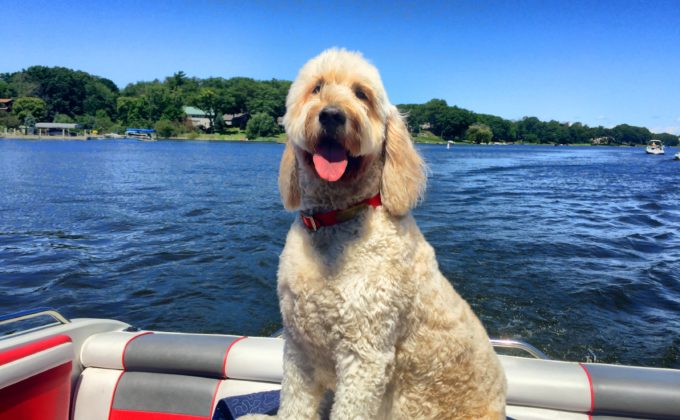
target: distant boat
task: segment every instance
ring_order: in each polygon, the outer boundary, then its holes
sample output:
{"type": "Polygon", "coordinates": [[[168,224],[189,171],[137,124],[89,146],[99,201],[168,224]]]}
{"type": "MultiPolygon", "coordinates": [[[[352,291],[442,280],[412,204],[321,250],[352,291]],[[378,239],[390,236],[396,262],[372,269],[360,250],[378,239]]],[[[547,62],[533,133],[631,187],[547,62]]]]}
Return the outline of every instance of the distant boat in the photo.
{"type": "Polygon", "coordinates": [[[447,140],[447,149],[450,149],[451,146],[455,144],[454,142],[449,140],[448,142],[447,140]]]}
{"type": "Polygon", "coordinates": [[[125,132],[125,138],[131,138],[143,141],[156,141],[156,131],[153,129],[128,128],[127,128],[125,132]]]}
{"type": "Polygon", "coordinates": [[[650,140],[647,145],[646,149],[646,153],[648,154],[652,154],[657,155],[665,154],[665,150],[664,145],[660,140],[650,140]]]}
{"type": "Polygon", "coordinates": [[[659,140],[650,140],[646,148],[646,153],[648,154],[661,155],[665,153],[665,151],[663,143],[659,140]]]}
{"type": "Polygon", "coordinates": [[[680,160],[680,152],[679,152],[675,154],[674,157],[675,160],[680,160]]]}

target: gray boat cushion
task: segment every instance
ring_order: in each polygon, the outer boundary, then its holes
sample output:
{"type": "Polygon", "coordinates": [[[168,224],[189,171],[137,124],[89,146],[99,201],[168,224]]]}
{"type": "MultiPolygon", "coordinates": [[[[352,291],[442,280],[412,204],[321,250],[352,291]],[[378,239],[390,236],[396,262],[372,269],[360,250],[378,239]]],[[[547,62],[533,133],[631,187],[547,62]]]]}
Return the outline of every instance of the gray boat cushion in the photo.
{"type": "Polygon", "coordinates": [[[124,372],[115,390],[112,408],[114,410],[180,414],[206,417],[212,415],[213,398],[220,381],[215,379],[176,375],[142,372],[124,372]]]}
{"type": "Polygon", "coordinates": [[[600,364],[583,364],[589,372],[592,382],[594,397],[594,413],[649,418],[680,418],[680,371],[667,369],[647,368],[600,364]]]}
{"type": "Polygon", "coordinates": [[[157,333],[140,336],[129,342],[123,356],[125,370],[179,374],[220,378],[226,378],[225,367],[227,353],[233,343],[242,338],[235,336],[227,336],[188,334],[157,333]]]}

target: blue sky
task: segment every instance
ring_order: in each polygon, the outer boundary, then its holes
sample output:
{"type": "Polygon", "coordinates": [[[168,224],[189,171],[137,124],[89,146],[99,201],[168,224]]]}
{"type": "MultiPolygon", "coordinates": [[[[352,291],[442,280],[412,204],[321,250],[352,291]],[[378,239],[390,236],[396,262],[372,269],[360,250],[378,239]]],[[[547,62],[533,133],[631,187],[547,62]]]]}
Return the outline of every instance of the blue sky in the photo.
{"type": "Polygon", "coordinates": [[[50,0],[0,0],[0,20],[4,23],[0,40],[0,72],[14,72],[33,65],[64,66],[109,78],[121,87],[131,82],[165,77],[181,69],[189,76],[252,77],[258,79],[293,79],[301,64],[324,49],[335,45],[361,51],[378,67],[393,103],[421,103],[433,98],[443,98],[450,104],[511,119],[527,116],[610,127],[622,123],[645,126],[653,131],[680,134],[680,1],[463,1],[435,2],[397,1],[393,2],[347,1],[342,2],[185,0],[143,1],[119,0],[58,1],[50,0]]]}

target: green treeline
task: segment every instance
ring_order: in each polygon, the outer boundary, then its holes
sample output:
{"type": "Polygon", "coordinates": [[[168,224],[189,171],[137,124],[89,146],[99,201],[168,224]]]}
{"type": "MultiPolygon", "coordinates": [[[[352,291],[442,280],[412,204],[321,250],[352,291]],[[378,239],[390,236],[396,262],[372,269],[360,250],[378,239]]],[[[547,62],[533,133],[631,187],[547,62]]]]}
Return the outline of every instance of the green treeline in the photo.
{"type": "MultiPolygon", "coordinates": [[[[224,114],[245,114],[249,119],[247,127],[243,124],[238,128],[245,129],[249,138],[274,135],[282,130],[275,121],[285,113],[285,98],[291,82],[281,80],[259,81],[241,77],[226,79],[217,77],[204,79],[188,77],[182,70],[164,79],[130,84],[121,90],[111,80],[86,73],[61,67],[34,66],[18,72],[0,74],[0,98],[14,98],[10,113],[0,110],[0,127],[16,128],[42,122],[78,123],[85,129],[103,132],[122,132],[126,127],[156,128],[162,138],[204,132],[224,133],[235,127],[227,127],[223,118],[224,114]],[[192,127],[184,111],[186,105],[202,110],[210,123],[207,128],[192,127]]],[[[399,105],[399,109],[407,115],[409,127],[416,137],[427,136],[440,140],[457,140],[479,143],[508,142],[568,144],[596,143],[607,144],[643,144],[654,137],[669,145],[678,145],[678,136],[667,134],[652,134],[648,129],[624,124],[612,128],[592,127],[578,123],[544,122],[535,117],[526,117],[516,122],[492,115],[480,114],[448,104],[444,100],[434,99],[424,104],[399,105]]]]}
{"type": "Polygon", "coordinates": [[[30,122],[72,122],[80,124],[86,129],[104,132],[122,132],[128,127],[155,128],[165,137],[200,131],[188,122],[183,106],[192,106],[205,112],[205,117],[211,121],[206,131],[223,133],[227,129],[222,115],[246,113],[250,116],[257,116],[257,127],[273,131],[280,130],[274,120],[285,113],[285,98],[291,82],[278,80],[258,81],[247,78],[212,78],[204,79],[190,78],[180,71],[162,81],[157,80],[130,84],[121,90],[110,80],[61,67],[34,66],[20,72],[0,74],[0,98],[14,98],[11,114],[0,111],[0,126],[15,128],[30,122]]]}
{"type": "Polygon", "coordinates": [[[525,117],[518,121],[507,120],[497,116],[476,113],[454,106],[449,106],[444,100],[434,99],[424,104],[411,104],[398,106],[400,111],[408,115],[409,129],[416,135],[424,129],[445,140],[465,140],[477,143],[502,142],[518,142],[544,144],[583,144],[590,143],[601,144],[634,145],[644,144],[652,138],[661,140],[667,145],[678,145],[678,136],[667,134],[653,134],[646,128],[622,124],[612,128],[592,127],[579,123],[563,123],[556,121],[544,122],[535,117],[525,117]]]}

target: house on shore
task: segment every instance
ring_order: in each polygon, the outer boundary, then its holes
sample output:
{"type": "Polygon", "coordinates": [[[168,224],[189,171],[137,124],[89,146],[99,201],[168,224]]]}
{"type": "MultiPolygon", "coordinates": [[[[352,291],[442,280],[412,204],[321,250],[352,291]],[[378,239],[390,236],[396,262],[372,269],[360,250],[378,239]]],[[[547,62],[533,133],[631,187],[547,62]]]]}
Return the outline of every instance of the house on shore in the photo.
{"type": "Polygon", "coordinates": [[[71,130],[81,129],[81,125],[72,123],[36,123],[35,128],[38,132],[37,134],[41,136],[60,136],[67,137],[72,135],[71,130]]]}
{"type": "Polygon", "coordinates": [[[204,130],[207,130],[211,125],[210,119],[208,117],[206,112],[198,108],[191,106],[184,106],[183,109],[184,113],[187,115],[187,119],[191,122],[192,127],[197,128],[204,130]]]}
{"type": "Polygon", "coordinates": [[[225,124],[229,127],[238,127],[243,130],[245,129],[248,120],[250,116],[248,112],[244,113],[230,114],[224,114],[223,117],[225,124]]]}
{"type": "Polygon", "coordinates": [[[612,143],[614,139],[613,137],[609,136],[605,136],[601,137],[593,138],[591,140],[591,144],[594,145],[608,145],[612,143]]]}
{"type": "Polygon", "coordinates": [[[13,103],[13,99],[9,98],[0,98],[0,111],[11,112],[13,103]]]}
{"type": "MultiPolygon", "coordinates": [[[[207,131],[211,126],[211,122],[206,112],[196,107],[190,106],[184,106],[182,111],[187,115],[187,119],[191,122],[192,127],[207,131]]],[[[227,114],[223,114],[222,117],[227,127],[237,127],[243,130],[246,126],[248,120],[250,116],[246,111],[245,113],[227,114]]]]}

